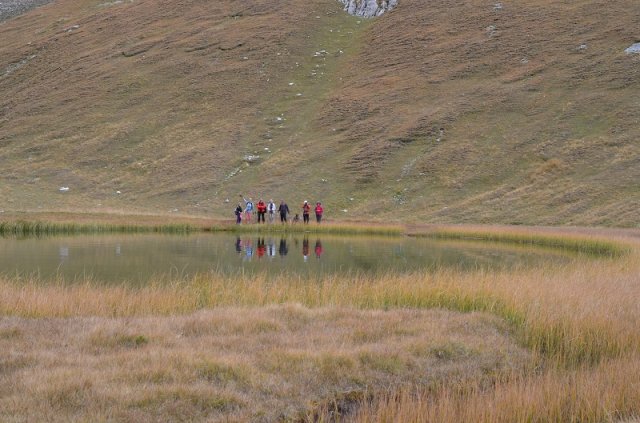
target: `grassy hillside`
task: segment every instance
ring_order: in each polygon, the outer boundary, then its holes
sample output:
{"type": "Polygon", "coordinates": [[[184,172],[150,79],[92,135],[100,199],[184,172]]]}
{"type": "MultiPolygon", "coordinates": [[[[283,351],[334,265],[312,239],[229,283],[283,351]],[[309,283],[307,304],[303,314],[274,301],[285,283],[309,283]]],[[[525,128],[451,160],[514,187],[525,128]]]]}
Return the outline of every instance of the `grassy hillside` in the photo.
{"type": "Polygon", "coordinates": [[[633,0],[518,1],[496,8],[493,2],[403,0],[396,9],[373,21],[346,16],[337,0],[238,1],[168,0],[59,0],[0,24],[0,210],[67,210],[144,212],[228,216],[239,194],[287,199],[296,205],[303,200],[324,200],[329,217],[361,217],[411,221],[546,224],[638,226],[640,199],[640,55],[626,55],[623,50],[640,38],[640,11],[633,0]]]}

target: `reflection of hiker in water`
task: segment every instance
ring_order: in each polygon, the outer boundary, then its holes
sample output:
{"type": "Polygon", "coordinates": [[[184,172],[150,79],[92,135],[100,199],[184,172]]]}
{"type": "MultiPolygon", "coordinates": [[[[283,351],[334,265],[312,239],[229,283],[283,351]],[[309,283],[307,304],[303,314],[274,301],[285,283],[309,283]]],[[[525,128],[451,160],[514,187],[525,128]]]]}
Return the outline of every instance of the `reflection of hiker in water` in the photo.
{"type": "Polygon", "coordinates": [[[285,238],[281,238],[280,240],[279,249],[279,255],[282,256],[286,256],[288,253],[288,249],[287,242],[285,238]]]}
{"type": "Polygon", "coordinates": [[[275,243],[271,238],[268,240],[267,247],[267,253],[269,257],[275,257],[276,255],[276,250],[275,243]]]}
{"type": "Polygon", "coordinates": [[[239,255],[242,251],[242,245],[241,241],[239,237],[236,238],[235,247],[236,251],[239,255]]]}
{"type": "Polygon", "coordinates": [[[323,253],[323,248],[320,240],[318,239],[315,244],[315,254],[317,259],[321,259],[320,258],[323,253]]]}
{"type": "Polygon", "coordinates": [[[244,244],[246,260],[251,260],[251,259],[253,255],[253,248],[252,244],[250,240],[245,240],[243,244],[244,244]]]}
{"type": "Polygon", "coordinates": [[[257,242],[257,255],[259,259],[263,257],[265,253],[266,249],[264,238],[259,238],[257,242]]]}
{"type": "Polygon", "coordinates": [[[303,258],[305,262],[308,260],[309,252],[309,242],[308,238],[305,237],[303,240],[302,246],[302,250],[303,258]]]}

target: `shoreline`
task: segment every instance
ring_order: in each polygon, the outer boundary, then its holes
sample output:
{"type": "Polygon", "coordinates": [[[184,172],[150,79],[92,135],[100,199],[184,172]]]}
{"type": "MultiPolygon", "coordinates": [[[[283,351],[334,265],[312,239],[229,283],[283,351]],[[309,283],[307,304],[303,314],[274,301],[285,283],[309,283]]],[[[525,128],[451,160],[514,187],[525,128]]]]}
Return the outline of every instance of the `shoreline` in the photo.
{"type": "Polygon", "coordinates": [[[196,216],[150,215],[115,213],[103,213],[42,212],[38,213],[0,213],[0,236],[50,236],[62,234],[121,233],[215,233],[219,232],[269,234],[296,233],[306,233],[344,235],[376,235],[421,237],[447,240],[459,240],[535,246],[563,249],[596,256],[618,257],[628,254],[640,239],[640,230],[615,228],[509,226],[505,225],[460,225],[387,223],[372,221],[327,220],[321,225],[314,224],[250,224],[236,225],[232,219],[207,218],[196,216]]]}

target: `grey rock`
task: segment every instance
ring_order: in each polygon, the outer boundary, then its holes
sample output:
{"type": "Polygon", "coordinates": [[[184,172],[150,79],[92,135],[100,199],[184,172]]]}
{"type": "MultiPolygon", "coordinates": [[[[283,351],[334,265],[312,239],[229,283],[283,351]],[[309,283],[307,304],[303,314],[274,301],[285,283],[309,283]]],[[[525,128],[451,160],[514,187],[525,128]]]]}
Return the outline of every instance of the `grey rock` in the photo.
{"type": "Polygon", "coordinates": [[[2,0],[0,3],[0,22],[11,18],[19,15],[28,11],[32,9],[46,4],[53,0],[2,0]]]}
{"type": "Polygon", "coordinates": [[[257,162],[260,158],[260,156],[256,154],[250,155],[252,154],[248,154],[244,156],[244,161],[248,163],[252,163],[257,162]]]}
{"type": "Polygon", "coordinates": [[[640,54],[640,42],[636,43],[635,43],[629,47],[630,48],[625,49],[625,53],[628,54],[640,54]]]}
{"type": "Polygon", "coordinates": [[[337,0],[344,4],[344,10],[351,15],[366,18],[373,18],[381,15],[397,6],[397,0],[337,0]]]}

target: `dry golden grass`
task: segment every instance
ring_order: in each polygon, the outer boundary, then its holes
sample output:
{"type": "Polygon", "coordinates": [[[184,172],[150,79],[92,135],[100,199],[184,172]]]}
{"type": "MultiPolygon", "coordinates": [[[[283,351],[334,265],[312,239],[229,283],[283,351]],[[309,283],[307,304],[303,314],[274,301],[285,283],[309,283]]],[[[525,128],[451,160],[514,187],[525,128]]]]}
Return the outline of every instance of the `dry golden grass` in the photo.
{"type": "Polygon", "coordinates": [[[381,387],[392,389],[411,383],[423,385],[454,379],[489,379],[495,374],[522,372],[529,361],[527,352],[514,344],[504,332],[503,322],[487,315],[415,310],[365,311],[339,307],[311,309],[302,306],[289,305],[258,308],[222,308],[174,317],[40,319],[6,318],[0,319],[0,421],[268,421],[304,419],[326,404],[341,400],[347,405],[381,387]]]}
{"type": "Polygon", "coordinates": [[[26,280],[2,280],[0,298],[0,314],[29,317],[120,316],[184,313],[202,308],[226,306],[261,306],[286,303],[299,303],[309,307],[346,306],[375,309],[384,308],[413,308],[436,307],[465,311],[479,310],[493,312],[510,321],[520,330],[523,342],[536,349],[579,361],[597,359],[602,355],[617,354],[639,345],[635,329],[640,322],[640,315],[636,311],[637,274],[632,273],[638,266],[632,257],[618,261],[585,261],[562,268],[554,267],[498,273],[487,272],[463,273],[453,270],[443,270],[428,274],[346,277],[339,276],[327,277],[319,281],[309,281],[298,276],[283,276],[269,278],[264,275],[228,277],[198,276],[189,281],[152,284],[139,288],[120,286],[102,286],[90,283],[69,285],[26,280]]]}
{"type": "Polygon", "coordinates": [[[364,404],[350,421],[361,422],[464,422],[469,421],[486,423],[493,422],[582,422],[631,422],[639,415],[638,406],[640,402],[640,360],[636,357],[615,359],[594,367],[575,370],[549,370],[540,375],[530,375],[500,382],[490,389],[473,382],[457,385],[446,383],[430,392],[420,388],[398,391],[380,398],[372,404],[364,404]]]}

